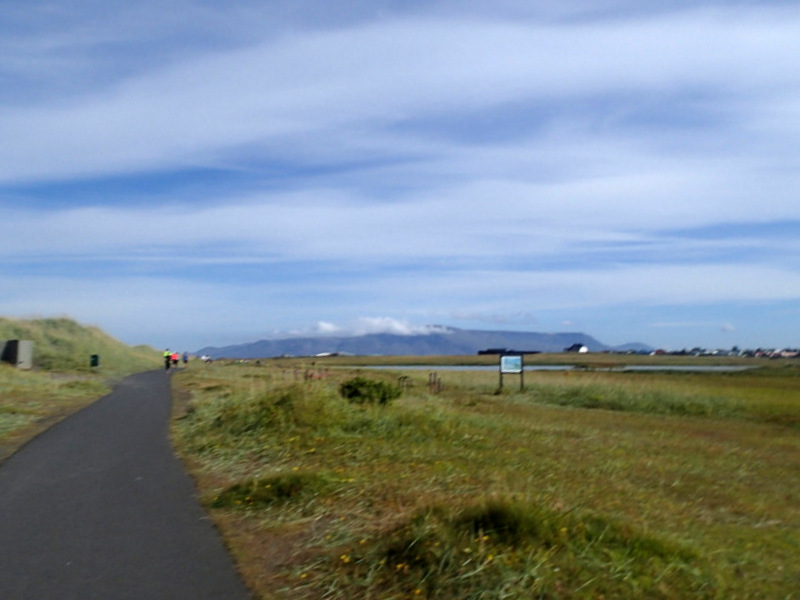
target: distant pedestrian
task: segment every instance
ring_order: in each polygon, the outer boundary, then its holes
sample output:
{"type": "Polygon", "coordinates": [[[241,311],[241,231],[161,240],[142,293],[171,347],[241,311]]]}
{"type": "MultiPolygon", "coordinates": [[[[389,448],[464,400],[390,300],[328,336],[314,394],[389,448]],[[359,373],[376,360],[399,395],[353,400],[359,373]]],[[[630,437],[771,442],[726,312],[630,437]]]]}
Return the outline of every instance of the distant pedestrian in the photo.
{"type": "Polygon", "coordinates": [[[176,367],[177,367],[179,360],[179,355],[176,351],[171,354],[172,365],[176,367]]]}
{"type": "Polygon", "coordinates": [[[189,356],[188,357],[188,352],[185,351],[183,354],[182,359],[184,367],[185,366],[187,365],[189,356]]]}
{"type": "Polygon", "coordinates": [[[172,358],[172,354],[170,352],[168,348],[164,351],[163,355],[165,362],[165,369],[169,371],[171,363],[172,358]]]}

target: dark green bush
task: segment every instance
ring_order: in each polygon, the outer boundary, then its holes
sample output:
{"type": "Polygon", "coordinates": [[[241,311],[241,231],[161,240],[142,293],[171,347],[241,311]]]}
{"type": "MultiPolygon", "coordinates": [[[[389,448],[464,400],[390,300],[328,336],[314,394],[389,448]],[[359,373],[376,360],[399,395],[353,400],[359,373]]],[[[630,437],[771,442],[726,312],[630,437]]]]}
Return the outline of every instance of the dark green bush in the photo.
{"type": "Polygon", "coordinates": [[[384,405],[397,398],[402,394],[402,390],[397,386],[386,382],[373,380],[358,376],[342,383],[339,388],[340,395],[351,402],[361,404],[379,404],[384,405]]]}

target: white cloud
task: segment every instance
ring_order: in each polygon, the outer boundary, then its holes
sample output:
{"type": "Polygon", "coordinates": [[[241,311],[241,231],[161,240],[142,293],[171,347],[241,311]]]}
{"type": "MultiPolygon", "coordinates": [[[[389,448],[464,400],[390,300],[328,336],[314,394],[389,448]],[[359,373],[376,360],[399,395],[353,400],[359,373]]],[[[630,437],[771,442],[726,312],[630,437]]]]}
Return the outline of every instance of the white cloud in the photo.
{"type": "Polygon", "coordinates": [[[340,334],[343,330],[338,326],[332,323],[321,321],[316,324],[315,333],[322,335],[336,335],[340,334]]]}
{"type": "Polygon", "coordinates": [[[354,324],[351,332],[355,335],[361,335],[381,333],[386,333],[398,335],[428,335],[432,333],[441,333],[446,331],[446,328],[432,325],[422,325],[424,326],[413,325],[407,321],[388,317],[361,317],[354,324]]]}
{"type": "Polygon", "coordinates": [[[433,333],[446,333],[448,328],[435,325],[414,325],[407,320],[390,317],[362,317],[355,318],[343,325],[339,325],[329,322],[321,321],[309,330],[296,330],[289,332],[275,331],[270,337],[276,338],[291,337],[299,337],[332,336],[347,337],[374,334],[389,334],[405,336],[412,335],[429,335],[433,333]]]}
{"type": "Polygon", "coordinates": [[[112,87],[89,89],[80,102],[9,108],[0,119],[0,130],[5,141],[0,156],[0,178],[9,181],[159,169],[224,161],[225,154],[242,145],[261,144],[264,156],[297,155],[331,159],[345,149],[354,157],[377,152],[392,155],[397,136],[388,135],[382,126],[411,118],[459,114],[525,100],[538,102],[632,92],[658,94],[671,90],[707,90],[753,101],[793,89],[792,65],[785,57],[799,54],[800,41],[794,34],[800,13],[788,10],[774,14],[739,9],[689,12],[674,16],[564,25],[512,23],[499,20],[395,19],[327,31],[300,32],[242,49],[221,51],[135,76],[112,87]]]}
{"type": "MultiPolygon", "coordinates": [[[[623,183],[597,182],[547,186],[486,181],[392,202],[328,192],[278,194],[248,201],[232,199],[226,205],[195,208],[186,204],[167,207],[94,207],[47,210],[6,210],[0,233],[5,242],[0,254],[8,262],[35,260],[87,261],[108,260],[159,268],[161,259],[172,256],[186,264],[267,264],[312,261],[386,266],[415,263],[431,268],[473,268],[483,263],[526,262],[531,270],[542,260],[599,260],[599,251],[617,246],[657,256],[660,251],[676,258],[685,254],[703,258],[707,253],[750,250],[774,253],[773,239],[744,234],[719,240],[671,236],[669,228],[685,230],[726,222],[743,223],[800,218],[800,210],[794,202],[784,207],[761,197],[727,205],[723,195],[702,203],[674,188],[647,179],[627,190],[623,183]],[[648,197],[649,188],[662,190],[648,197]]],[[[775,256],[775,262],[790,260],[798,248],[790,240],[781,243],[784,255],[775,256]]]]}

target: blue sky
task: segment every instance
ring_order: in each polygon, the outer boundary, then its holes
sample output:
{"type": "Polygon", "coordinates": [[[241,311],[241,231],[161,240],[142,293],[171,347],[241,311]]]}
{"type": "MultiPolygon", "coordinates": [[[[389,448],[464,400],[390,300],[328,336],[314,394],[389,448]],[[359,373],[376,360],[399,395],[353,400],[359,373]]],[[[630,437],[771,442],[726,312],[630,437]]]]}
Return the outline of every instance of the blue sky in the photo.
{"type": "Polygon", "coordinates": [[[393,2],[377,0],[159,1],[78,0],[71,2],[5,0],[0,6],[0,315],[23,317],[67,315],[102,328],[125,342],[188,349],[297,334],[425,331],[429,323],[463,328],[586,332],[609,344],[639,341],[662,347],[800,346],[800,34],[800,4],[791,1],[443,0],[393,2]]]}

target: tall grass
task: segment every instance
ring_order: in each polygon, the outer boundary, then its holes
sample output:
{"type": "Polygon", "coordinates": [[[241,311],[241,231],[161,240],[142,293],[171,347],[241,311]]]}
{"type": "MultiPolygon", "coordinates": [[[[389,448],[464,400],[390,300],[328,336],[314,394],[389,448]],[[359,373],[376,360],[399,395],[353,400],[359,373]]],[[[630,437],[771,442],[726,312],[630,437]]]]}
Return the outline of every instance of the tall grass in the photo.
{"type": "MultiPolygon", "coordinates": [[[[337,387],[354,373],[336,370],[321,379],[297,380],[289,368],[214,365],[182,372],[172,381],[192,397],[173,426],[176,445],[193,467],[212,515],[226,533],[247,579],[264,598],[688,598],[783,598],[792,595],[800,579],[794,556],[800,543],[800,472],[800,441],[793,427],[764,420],[757,407],[768,404],[767,414],[797,415],[797,391],[791,392],[792,375],[777,371],[737,378],[599,373],[551,374],[531,379],[528,391],[496,393],[496,382],[480,374],[447,374],[443,393],[429,394],[425,373],[408,372],[412,387],[390,406],[353,405],[339,396],[337,387]],[[609,410],[575,401],[552,404],[547,394],[598,395],[615,403],[609,410]],[[704,398],[714,410],[661,409],[660,403],[701,405],[704,398]]],[[[369,377],[394,382],[399,373],[368,373],[369,377]]]]}

